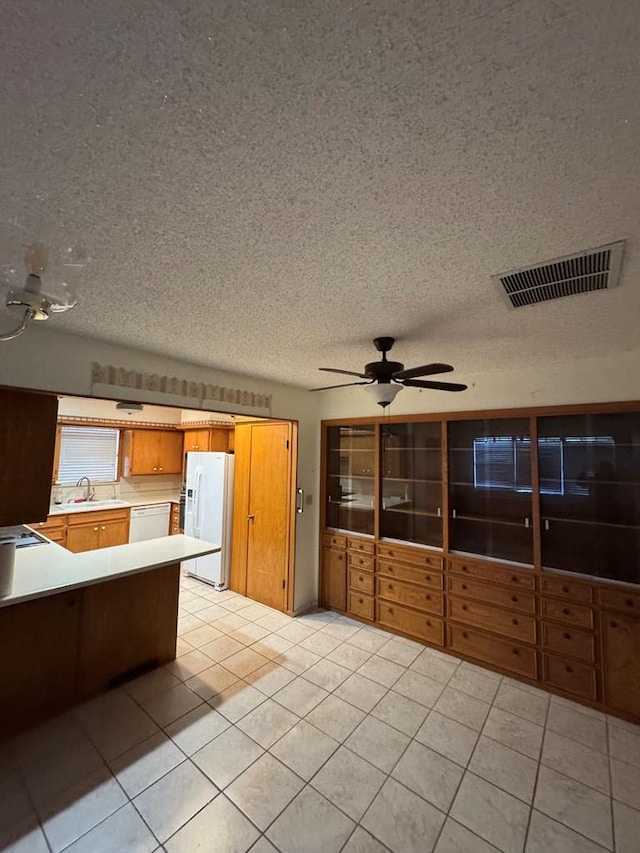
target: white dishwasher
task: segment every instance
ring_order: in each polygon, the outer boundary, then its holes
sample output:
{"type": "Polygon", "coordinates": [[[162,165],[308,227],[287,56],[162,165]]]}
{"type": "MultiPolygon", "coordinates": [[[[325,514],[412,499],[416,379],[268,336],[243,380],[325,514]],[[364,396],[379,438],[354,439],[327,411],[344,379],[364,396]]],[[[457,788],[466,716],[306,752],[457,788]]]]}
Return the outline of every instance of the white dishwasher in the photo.
{"type": "Polygon", "coordinates": [[[170,503],[157,503],[131,507],[129,543],[133,543],[168,536],[169,532],[170,503]]]}

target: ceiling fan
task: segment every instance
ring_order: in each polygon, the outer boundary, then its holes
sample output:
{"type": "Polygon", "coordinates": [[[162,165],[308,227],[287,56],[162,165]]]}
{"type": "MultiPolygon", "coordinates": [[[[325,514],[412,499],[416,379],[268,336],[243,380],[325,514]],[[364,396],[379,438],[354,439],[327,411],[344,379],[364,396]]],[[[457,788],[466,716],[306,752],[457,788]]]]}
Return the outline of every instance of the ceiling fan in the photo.
{"type": "Polygon", "coordinates": [[[449,372],[455,369],[450,365],[439,363],[433,363],[408,369],[401,363],[387,360],[387,355],[396,340],[392,337],[376,337],[373,342],[376,349],[382,353],[382,360],[366,364],[362,373],[332,368],[318,368],[322,371],[358,377],[364,381],[347,383],[310,389],[312,391],[320,391],[355,385],[369,386],[376,401],[383,409],[392,402],[399,391],[405,386],[448,391],[463,391],[468,387],[463,384],[425,380],[415,378],[449,372]]]}

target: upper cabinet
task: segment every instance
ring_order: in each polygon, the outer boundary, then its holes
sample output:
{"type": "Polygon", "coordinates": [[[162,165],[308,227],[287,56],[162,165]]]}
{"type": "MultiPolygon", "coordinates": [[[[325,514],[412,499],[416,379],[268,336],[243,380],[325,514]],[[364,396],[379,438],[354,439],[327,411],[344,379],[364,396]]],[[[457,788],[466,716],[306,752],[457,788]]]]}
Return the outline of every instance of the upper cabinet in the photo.
{"type": "Polygon", "coordinates": [[[640,413],[623,412],[602,414],[582,414],[542,417],[538,419],[538,462],[540,481],[542,566],[635,583],[640,583],[640,413]]]}
{"type": "Polygon", "coordinates": [[[380,430],[381,458],[381,496],[380,537],[401,540],[439,547],[443,545],[442,518],[442,426],[440,422],[382,424],[380,430]]]}
{"type": "Polygon", "coordinates": [[[374,533],[375,476],[376,466],[376,431],[374,425],[361,425],[353,426],[346,425],[337,427],[329,427],[327,431],[326,476],[326,526],[369,535],[374,533]]]}
{"type": "Polygon", "coordinates": [[[174,474],[180,474],[182,470],[182,461],[183,437],[181,432],[174,430],[133,429],[124,431],[122,443],[123,474],[125,477],[141,475],[174,474]]]}
{"type": "Polygon", "coordinates": [[[230,436],[233,431],[226,428],[213,428],[212,427],[197,429],[188,429],[184,431],[184,438],[183,449],[184,453],[191,452],[226,452],[234,447],[230,446],[230,436]]]}
{"type": "Polygon", "coordinates": [[[526,564],[533,564],[531,441],[528,418],[449,421],[448,426],[449,491],[449,550],[474,554],[526,564]]]}
{"type": "Polygon", "coordinates": [[[56,421],[58,401],[56,396],[0,388],[0,527],[32,521],[42,521],[47,518],[50,502],[51,481],[54,464],[54,453],[56,434],[56,421]]]}

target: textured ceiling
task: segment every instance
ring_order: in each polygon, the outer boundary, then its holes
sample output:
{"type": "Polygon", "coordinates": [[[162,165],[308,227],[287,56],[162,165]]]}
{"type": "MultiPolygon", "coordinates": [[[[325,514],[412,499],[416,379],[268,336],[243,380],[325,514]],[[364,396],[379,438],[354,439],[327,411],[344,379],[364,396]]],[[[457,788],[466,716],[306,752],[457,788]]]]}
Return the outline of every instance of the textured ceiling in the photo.
{"type": "Polygon", "coordinates": [[[0,230],[14,222],[52,241],[81,241],[92,258],[74,311],[48,321],[54,327],[201,363],[309,387],[325,383],[317,365],[357,369],[377,357],[370,342],[376,334],[395,335],[394,357],[408,365],[434,360],[452,361],[459,374],[625,350],[640,344],[640,144],[640,7],[636,0],[521,0],[202,0],[5,0],[0,61],[0,230]],[[628,240],[620,288],[509,312],[490,283],[491,274],[621,239],[628,240]]]}

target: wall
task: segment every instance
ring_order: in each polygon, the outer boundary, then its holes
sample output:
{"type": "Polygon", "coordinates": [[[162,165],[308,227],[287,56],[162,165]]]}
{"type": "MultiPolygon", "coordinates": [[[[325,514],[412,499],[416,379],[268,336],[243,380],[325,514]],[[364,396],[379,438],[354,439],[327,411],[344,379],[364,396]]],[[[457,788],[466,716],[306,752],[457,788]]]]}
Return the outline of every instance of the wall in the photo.
{"type": "MultiPolygon", "coordinates": [[[[298,485],[312,498],[312,504],[302,515],[297,515],[295,607],[301,609],[316,599],[318,536],[317,502],[319,423],[316,407],[317,399],[299,388],[186,363],[161,356],[82,337],[69,335],[33,324],[21,337],[0,344],[0,385],[47,391],[76,396],[92,396],[91,367],[93,361],[134,370],[181,377],[188,380],[244,389],[259,394],[272,395],[271,410],[263,415],[299,421],[298,485]]],[[[160,402],[160,395],[155,401],[147,391],[146,402],[160,402]]],[[[211,418],[211,411],[203,412],[203,418],[211,418]]],[[[236,414],[246,414],[239,405],[236,414]]]]}
{"type": "MultiPolygon", "coordinates": [[[[156,423],[177,424],[181,423],[182,415],[181,410],[163,406],[145,405],[143,411],[132,415],[116,410],[114,401],[62,396],[59,400],[58,411],[59,416],[96,418],[121,421],[128,420],[145,423],[156,423]]],[[[201,417],[203,413],[198,413],[201,417]]]]}
{"type": "Polygon", "coordinates": [[[596,359],[585,359],[561,363],[544,363],[542,356],[539,364],[525,370],[504,370],[473,374],[450,373],[432,378],[468,383],[468,391],[455,393],[404,388],[386,410],[381,409],[362,387],[336,390],[319,394],[318,412],[321,419],[380,416],[384,413],[392,415],[464,411],[490,409],[636,400],[640,400],[640,349],[596,359]]]}

